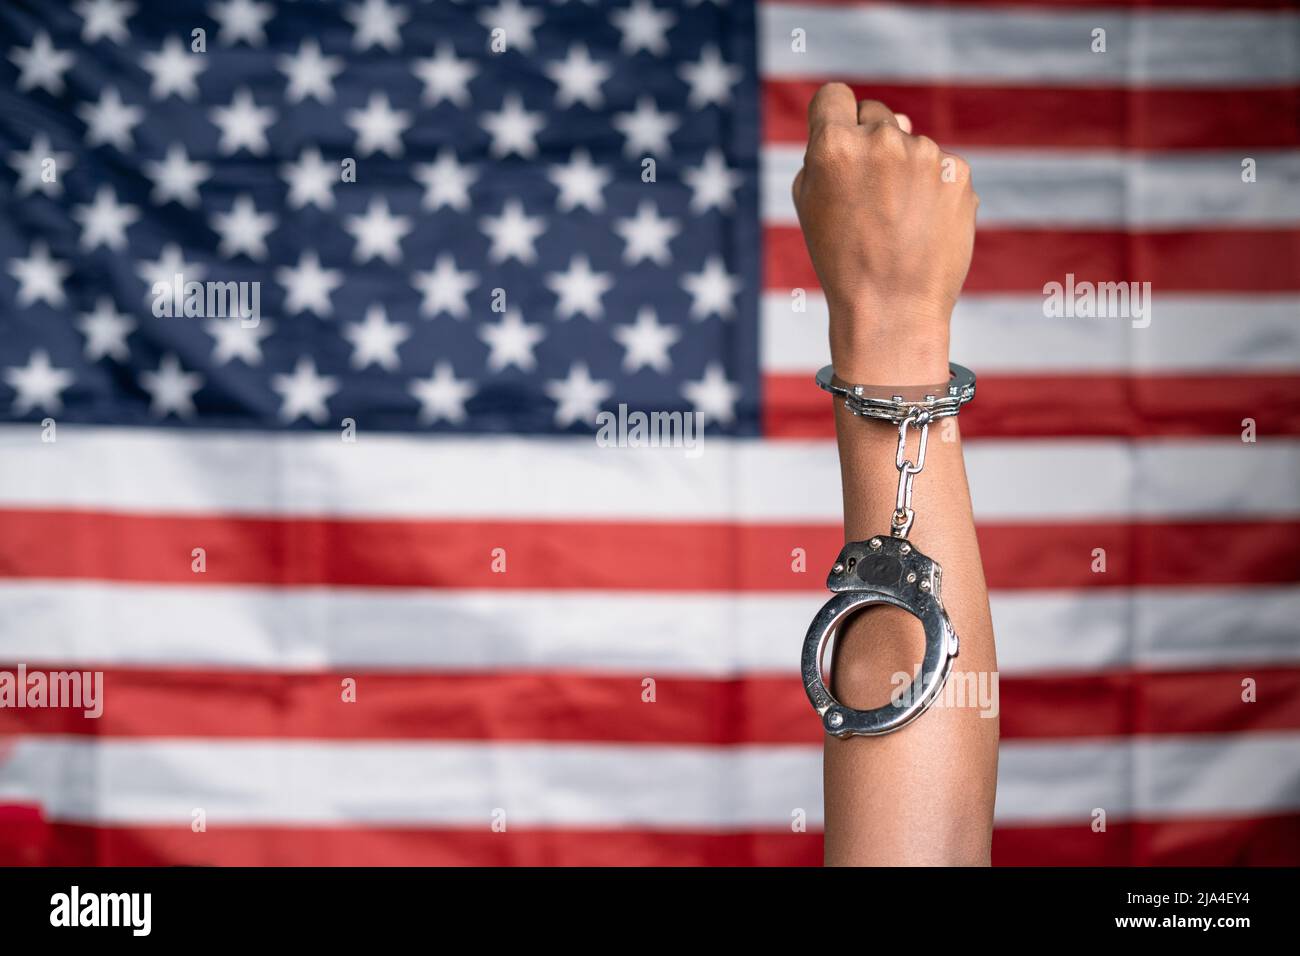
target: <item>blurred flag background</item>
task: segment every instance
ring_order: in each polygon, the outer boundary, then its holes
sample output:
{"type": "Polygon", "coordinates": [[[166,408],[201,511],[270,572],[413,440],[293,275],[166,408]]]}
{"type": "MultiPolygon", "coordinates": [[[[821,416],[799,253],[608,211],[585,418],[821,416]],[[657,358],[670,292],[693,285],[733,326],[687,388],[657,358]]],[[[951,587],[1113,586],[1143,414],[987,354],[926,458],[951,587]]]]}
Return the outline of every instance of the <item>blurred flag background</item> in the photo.
{"type": "Polygon", "coordinates": [[[994,862],[1006,864],[1300,864],[1300,13],[1285,0],[854,2],[541,3],[6,1],[0,16],[0,669],[104,671],[104,716],[66,709],[0,709],[0,863],[383,864],[814,864],[820,861],[820,734],[796,674],[799,645],[842,537],[830,403],[810,382],[825,355],[825,310],[788,198],[813,90],[834,78],[911,116],[916,128],[969,159],[982,201],[974,265],[954,321],[953,356],[981,376],[962,425],[999,646],[1002,733],[994,862]],[[593,439],[595,413],[618,408],[701,413],[704,453],[602,447],[593,439]],[[155,316],[152,287],[174,278],[257,284],[261,319],[155,316]],[[1075,281],[1152,283],[1151,319],[1046,317],[1044,285],[1075,281]]]}

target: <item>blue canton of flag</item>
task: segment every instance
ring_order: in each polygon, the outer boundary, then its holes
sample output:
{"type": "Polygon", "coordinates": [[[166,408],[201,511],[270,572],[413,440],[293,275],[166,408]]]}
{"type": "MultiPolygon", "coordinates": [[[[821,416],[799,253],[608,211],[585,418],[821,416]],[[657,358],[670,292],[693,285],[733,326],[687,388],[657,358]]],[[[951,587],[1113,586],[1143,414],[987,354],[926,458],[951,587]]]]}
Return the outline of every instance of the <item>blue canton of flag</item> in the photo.
{"type": "Polygon", "coordinates": [[[302,3],[81,0],[55,12],[34,0],[0,9],[0,146],[7,175],[0,177],[0,310],[0,414],[13,419],[188,427],[336,429],[349,417],[360,429],[543,433],[590,431],[601,409],[699,411],[711,430],[749,435],[759,431],[758,311],[759,273],[757,77],[751,4],[551,3],[302,3]],[[244,314],[159,315],[184,300],[183,283],[244,294],[244,314]]]}

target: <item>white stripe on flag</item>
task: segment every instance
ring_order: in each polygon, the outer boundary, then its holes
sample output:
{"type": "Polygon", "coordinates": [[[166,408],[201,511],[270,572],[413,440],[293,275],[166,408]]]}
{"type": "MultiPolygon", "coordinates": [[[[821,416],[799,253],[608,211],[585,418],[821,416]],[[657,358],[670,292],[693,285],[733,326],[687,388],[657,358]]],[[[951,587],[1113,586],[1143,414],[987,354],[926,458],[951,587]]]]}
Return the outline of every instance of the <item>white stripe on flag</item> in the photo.
{"type": "MultiPolygon", "coordinates": [[[[38,424],[0,427],[0,508],[93,508],[163,512],[510,520],[602,519],[765,522],[842,520],[839,468],[831,441],[705,440],[701,457],[689,460],[680,449],[602,448],[591,438],[512,439],[496,438],[446,439],[364,434],[352,445],[331,434],[196,433],[61,426],[57,443],[42,443],[38,424]]],[[[978,518],[985,520],[1026,522],[1135,517],[1246,516],[1286,517],[1300,513],[1300,441],[1277,439],[1251,446],[1227,437],[1221,440],[1169,440],[1135,445],[1126,441],[992,440],[968,442],[965,458],[978,518]]]]}
{"type": "MultiPolygon", "coordinates": [[[[953,315],[951,353],[954,360],[982,372],[1048,373],[1074,370],[1100,373],[1197,371],[1286,372],[1300,371],[1300,296],[1191,296],[1163,295],[1153,289],[1150,326],[1134,329],[1131,320],[1120,318],[1047,318],[1042,295],[963,295],[953,315]]],[[[768,292],[761,298],[762,362],[765,372],[811,373],[829,361],[826,302],[820,291],[807,292],[803,312],[796,312],[789,292],[768,292]]]]}
{"type": "MultiPolygon", "coordinates": [[[[419,590],[319,589],[24,581],[0,583],[0,661],[307,672],[342,667],[382,670],[506,671],[552,669],[586,672],[720,677],[796,672],[799,641],[825,595],[595,593],[510,591],[431,593],[419,590]]],[[[1002,675],[1134,668],[1173,669],[1300,662],[1295,622],[1300,619],[1300,588],[1235,588],[996,592],[990,596],[1002,675]]]]}
{"type": "MultiPolygon", "coordinates": [[[[204,808],[210,825],[333,824],[490,826],[494,809],[504,809],[510,826],[634,826],[712,830],[789,827],[792,811],[803,808],[810,822],[821,821],[821,748],[800,746],[718,747],[350,742],[293,742],[26,737],[17,739],[0,768],[0,800],[37,801],[52,820],[91,823],[189,826],[194,808],[204,808]]],[[[1110,819],[1291,812],[1300,807],[1300,734],[1272,733],[1233,737],[1217,735],[1080,742],[1004,743],[1001,748],[996,816],[1000,823],[1069,822],[1088,827],[1094,808],[1105,808],[1110,819]]]]}
{"type": "MultiPolygon", "coordinates": [[[[1258,162],[1258,180],[1248,184],[1241,180],[1243,152],[1145,154],[1070,150],[968,150],[958,151],[971,164],[973,181],[981,201],[978,216],[980,227],[1031,226],[1056,229],[1109,227],[1120,229],[1232,226],[1294,226],[1300,223],[1300,151],[1251,150],[1248,155],[1258,162]]],[[[765,146],[762,152],[762,219],[767,224],[793,225],[797,223],[790,186],[803,161],[803,146],[765,146]]]]}
{"type": "Polygon", "coordinates": [[[1043,11],[1021,7],[970,9],[960,7],[877,3],[859,5],[762,3],[760,10],[760,61],[765,78],[825,77],[920,81],[952,81],[1046,85],[1205,86],[1226,87],[1288,82],[1300,75],[1300,18],[1292,13],[1236,11],[1216,12],[1132,11],[1105,9],[1043,11]],[[1093,30],[1106,30],[1106,52],[1093,52],[1093,30]],[[797,50],[793,38],[797,29],[807,38],[804,51],[797,50]]]}

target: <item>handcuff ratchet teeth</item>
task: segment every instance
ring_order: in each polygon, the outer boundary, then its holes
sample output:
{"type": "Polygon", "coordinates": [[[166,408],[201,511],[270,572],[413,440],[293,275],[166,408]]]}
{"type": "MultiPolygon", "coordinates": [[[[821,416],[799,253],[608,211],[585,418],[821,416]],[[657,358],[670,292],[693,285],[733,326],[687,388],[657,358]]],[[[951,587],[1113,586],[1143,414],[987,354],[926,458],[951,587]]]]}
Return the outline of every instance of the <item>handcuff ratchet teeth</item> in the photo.
{"type": "Polygon", "coordinates": [[[959,650],[959,641],[941,601],[941,568],[935,561],[915,549],[907,538],[913,524],[912,489],[914,478],[924,467],[929,425],[934,418],[954,416],[975,394],[975,375],[967,369],[952,364],[949,384],[911,389],[880,389],[842,384],[829,366],[818,371],[817,383],[822,389],[844,397],[846,407],[855,415],[897,423],[899,435],[895,464],[899,471],[899,487],[889,533],[844,545],[828,577],[827,586],[834,594],[814,616],[803,643],[801,669],[805,690],[827,733],[839,737],[883,735],[903,728],[927,710],[942,691],[959,650]],[[822,664],[828,640],[851,615],[872,605],[891,605],[911,614],[923,623],[925,646],[920,674],[882,706],[868,710],[853,709],[837,701],[824,682],[822,664]],[[908,428],[917,430],[920,444],[914,462],[907,455],[908,428]]]}

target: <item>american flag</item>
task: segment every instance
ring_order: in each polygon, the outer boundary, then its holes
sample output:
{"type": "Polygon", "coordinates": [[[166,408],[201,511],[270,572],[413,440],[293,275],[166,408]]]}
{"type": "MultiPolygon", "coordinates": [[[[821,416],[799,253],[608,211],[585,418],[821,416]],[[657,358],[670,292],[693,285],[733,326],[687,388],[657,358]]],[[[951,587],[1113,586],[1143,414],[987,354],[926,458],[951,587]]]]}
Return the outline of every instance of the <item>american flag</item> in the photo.
{"type": "Polygon", "coordinates": [[[825,309],[789,201],[812,91],[834,78],[911,116],[916,128],[969,159],[982,202],[975,258],[954,323],[952,356],[981,375],[962,427],[999,648],[1002,733],[994,863],[1300,863],[1300,14],[1287,0],[956,0],[945,5],[844,0],[543,2],[5,0],[0,18],[0,668],[104,671],[104,713],[0,708],[0,863],[387,864],[812,864],[821,860],[820,730],[798,681],[798,648],[843,535],[831,415],[810,376],[826,360],[825,309]],[[701,413],[703,454],[598,446],[594,416],[618,407],[701,413]],[[1067,280],[1152,282],[1152,321],[1045,317],[1043,288],[1067,280]],[[260,318],[155,315],[155,283],[258,283],[260,318]]]}

